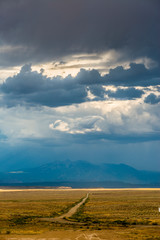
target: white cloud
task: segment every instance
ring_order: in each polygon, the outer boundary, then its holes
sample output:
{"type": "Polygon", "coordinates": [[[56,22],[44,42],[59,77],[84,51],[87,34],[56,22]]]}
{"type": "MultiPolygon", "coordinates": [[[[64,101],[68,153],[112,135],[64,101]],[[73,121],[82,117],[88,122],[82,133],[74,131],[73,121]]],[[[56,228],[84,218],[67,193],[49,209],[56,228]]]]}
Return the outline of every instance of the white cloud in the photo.
{"type": "Polygon", "coordinates": [[[49,124],[49,128],[53,130],[56,130],[64,132],[69,132],[69,128],[67,123],[63,121],[59,120],[57,120],[53,123],[49,124]]]}
{"type": "Polygon", "coordinates": [[[107,135],[109,138],[113,136],[128,136],[137,135],[137,136],[149,134],[157,134],[158,136],[160,130],[159,123],[160,118],[159,105],[142,104],[138,100],[122,101],[118,101],[95,101],[74,105],[54,108],[46,107],[41,107],[37,108],[33,107],[27,108],[18,106],[13,108],[0,108],[0,133],[7,137],[7,141],[15,145],[18,140],[20,142],[26,139],[49,139],[64,145],[70,136],[81,135],[81,141],[83,142],[83,135],[93,134],[92,137],[94,141],[94,134],[101,134],[103,140],[103,135],[107,135]]]}
{"type": "Polygon", "coordinates": [[[61,120],[57,120],[53,123],[49,124],[49,128],[53,130],[57,130],[62,132],[66,132],[70,134],[83,134],[91,132],[96,132],[101,131],[100,127],[97,124],[98,121],[103,119],[102,117],[94,116],[90,117],[69,119],[69,118],[66,120],[69,122],[65,122],[61,120]]]}

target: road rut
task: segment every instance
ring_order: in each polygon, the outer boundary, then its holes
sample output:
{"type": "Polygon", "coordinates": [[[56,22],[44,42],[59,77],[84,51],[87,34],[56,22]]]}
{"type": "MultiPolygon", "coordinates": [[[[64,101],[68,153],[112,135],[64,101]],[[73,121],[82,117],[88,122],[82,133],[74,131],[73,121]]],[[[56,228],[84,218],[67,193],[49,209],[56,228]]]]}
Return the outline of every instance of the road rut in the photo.
{"type": "Polygon", "coordinates": [[[77,222],[72,222],[68,220],[64,219],[67,218],[69,218],[70,217],[77,212],[77,211],[80,207],[81,205],[85,203],[89,196],[89,193],[87,193],[86,197],[83,198],[82,201],[77,204],[73,207],[66,213],[58,217],[52,218],[41,218],[42,221],[54,222],[63,223],[71,223],[75,224],[76,223],[77,225],[77,222]]]}

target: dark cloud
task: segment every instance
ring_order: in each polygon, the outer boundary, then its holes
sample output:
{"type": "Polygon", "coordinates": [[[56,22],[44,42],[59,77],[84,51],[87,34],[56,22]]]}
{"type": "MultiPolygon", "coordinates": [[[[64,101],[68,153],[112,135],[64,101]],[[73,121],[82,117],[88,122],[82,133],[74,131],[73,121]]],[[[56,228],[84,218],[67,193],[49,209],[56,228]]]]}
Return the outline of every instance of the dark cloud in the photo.
{"type": "Polygon", "coordinates": [[[3,104],[11,107],[15,105],[27,104],[32,105],[44,105],[54,107],[84,102],[87,96],[87,92],[85,86],[82,86],[75,82],[70,75],[64,79],[59,78],[61,77],[56,77],[52,79],[45,76],[41,73],[35,71],[31,71],[31,65],[26,65],[22,67],[22,68],[19,74],[18,74],[13,77],[8,78],[0,87],[1,90],[4,94],[3,100],[3,104]]]}
{"type": "Polygon", "coordinates": [[[122,67],[121,66],[114,69],[111,69],[108,75],[105,76],[105,78],[108,82],[109,80],[108,84],[116,85],[135,86],[145,86],[156,85],[160,84],[160,71],[159,67],[158,67],[151,69],[147,69],[143,64],[139,64],[131,63],[129,69],[125,69],[122,67]]]}
{"type": "Polygon", "coordinates": [[[124,89],[120,88],[117,88],[116,91],[106,90],[100,85],[91,85],[93,86],[89,86],[88,88],[92,94],[96,97],[97,100],[101,100],[104,99],[105,95],[107,94],[109,98],[121,99],[126,100],[130,100],[138,98],[142,98],[140,97],[145,93],[143,92],[145,91],[134,88],[133,87],[129,88],[128,87],[124,89]]]}
{"type": "Polygon", "coordinates": [[[91,85],[98,84],[105,85],[126,86],[145,86],[143,87],[155,85],[160,85],[160,68],[158,67],[151,69],[147,69],[143,64],[139,64],[131,63],[129,69],[125,69],[121,66],[119,66],[113,69],[110,69],[109,73],[102,77],[97,70],[85,71],[87,70],[81,70],[79,74],[78,74],[76,78],[81,84],[91,85]]]}
{"type": "Polygon", "coordinates": [[[160,96],[156,96],[156,95],[152,93],[146,97],[144,101],[145,103],[152,104],[156,104],[160,102],[160,96]]]}
{"type": "Polygon", "coordinates": [[[47,82],[47,78],[42,75],[43,74],[38,74],[38,72],[32,72],[30,63],[29,65],[24,65],[21,69],[20,73],[12,77],[7,78],[5,82],[6,83],[3,83],[1,88],[3,92],[12,94],[12,93],[16,95],[21,94],[27,94],[32,93],[38,91],[40,91],[41,88],[43,88],[44,83],[47,82]]]}
{"type": "Polygon", "coordinates": [[[131,100],[132,99],[139,98],[143,95],[141,94],[144,94],[144,91],[137,89],[136,89],[132,87],[133,88],[119,89],[115,90],[117,91],[112,91],[110,90],[105,93],[109,94],[107,95],[112,98],[125,99],[131,100]]]}
{"type": "Polygon", "coordinates": [[[160,13],[160,2],[156,0],[105,0],[60,0],[56,1],[50,0],[0,0],[0,41],[1,47],[8,45],[10,48],[1,51],[0,65],[6,66],[22,64],[29,62],[43,62],[73,53],[79,53],[84,52],[88,53],[97,52],[101,52],[105,50],[112,49],[123,51],[132,59],[136,57],[146,56],[159,61],[160,57],[159,47],[160,35],[160,13]]]}
{"type": "Polygon", "coordinates": [[[98,71],[93,69],[94,70],[90,70],[88,71],[84,69],[81,69],[79,73],[77,74],[76,79],[79,83],[83,85],[84,83],[84,85],[99,84],[99,83],[102,84],[103,80],[103,79],[98,71]]]}
{"type": "Polygon", "coordinates": [[[88,87],[90,88],[88,88],[92,94],[96,97],[97,101],[99,99],[104,99],[104,96],[106,93],[105,89],[100,85],[96,85],[98,84],[90,86],[88,87]]]}
{"type": "MultiPolygon", "coordinates": [[[[97,70],[93,70],[89,71],[82,69],[75,78],[70,75],[65,78],[59,77],[61,76],[51,78],[43,75],[43,70],[39,73],[36,71],[32,71],[30,63],[22,67],[20,72],[16,75],[12,77],[7,78],[5,82],[0,85],[0,89],[3,94],[1,102],[1,105],[6,105],[10,107],[17,105],[22,105],[26,104],[33,105],[43,105],[53,107],[62,106],[85,102],[86,101],[91,101],[88,97],[88,90],[94,95],[94,100],[105,100],[107,94],[110,98],[123,99],[131,99],[140,98],[144,92],[144,91],[135,88],[132,86],[144,86],[144,87],[157,84],[160,84],[160,71],[158,68],[152,69],[147,69],[141,64],[131,64],[129,69],[123,69],[122,67],[118,67],[110,70],[109,74],[102,76],[100,74],[97,70]],[[107,90],[103,87],[110,85],[114,85],[117,87],[116,91],[107,90]],[[118,86],[125,86],[125,88],[121,88],[118,86]]],[[[146,98],[145,102],[154,102],[159,101],[159,99],[151,95],[146,98]]]]}

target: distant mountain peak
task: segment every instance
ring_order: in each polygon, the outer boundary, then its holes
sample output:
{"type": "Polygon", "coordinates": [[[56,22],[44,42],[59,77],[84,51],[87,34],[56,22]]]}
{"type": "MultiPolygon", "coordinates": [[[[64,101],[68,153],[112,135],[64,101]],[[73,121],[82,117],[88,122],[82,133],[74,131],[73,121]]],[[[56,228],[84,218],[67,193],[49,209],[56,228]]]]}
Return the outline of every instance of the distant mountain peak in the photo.
{"type": "Polygon", "coordinates": [[[126,164],[121,163],[117,164],[111,163],[93,163],[82,160],[74,161],[67,159],[63,160],[58,161],[58,160],[41,165],[42,166],[26,169],[20,169],[21,174],[3,173],[0,174],[0,182],[43,182],[66,181],[78,181],[82,182],[87,181],[95,182],[100,181],[108,181],[132,183],[151,183],[155,182],[160,183],[160,173],[153,172],[147,171],[141,171],[134,168],[126,164]]]}

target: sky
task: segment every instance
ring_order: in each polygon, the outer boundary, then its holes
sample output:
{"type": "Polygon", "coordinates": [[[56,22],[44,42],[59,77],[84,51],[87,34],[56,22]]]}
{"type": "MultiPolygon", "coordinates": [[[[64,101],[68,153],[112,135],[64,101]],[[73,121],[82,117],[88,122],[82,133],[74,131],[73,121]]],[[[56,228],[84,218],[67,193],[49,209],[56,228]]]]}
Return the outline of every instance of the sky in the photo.
{"type": "Polygon", "coordinates": [[[7,171],[36,166],[56,160],[64,160],[69,159],[73,161],[84,160],[95,163],[101,162],[118,164],[123,163],[140,169],[160,171],[159,157],[160,153],[160,16],[160,0],[44,0],[0,0],[0,146],[0,159],[1,171],[7,171]]]}

